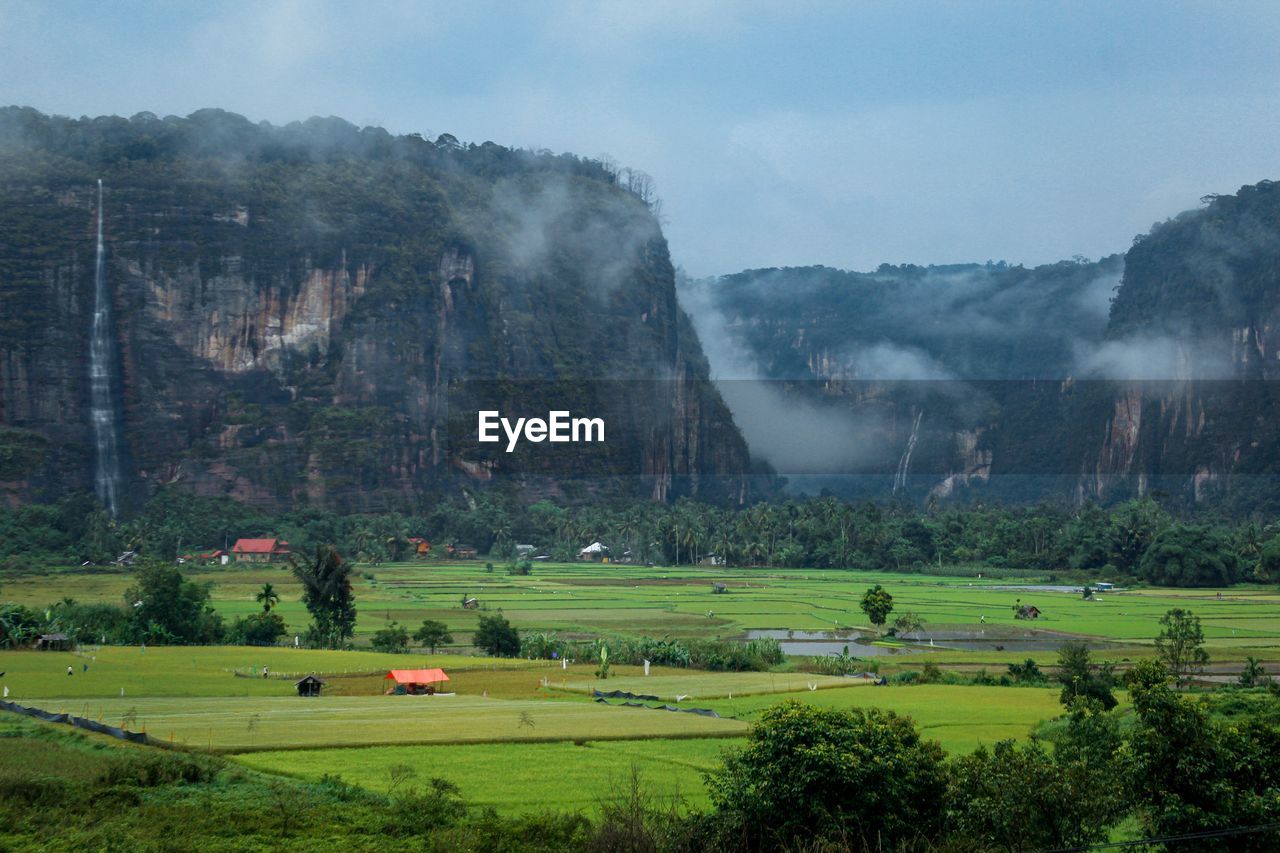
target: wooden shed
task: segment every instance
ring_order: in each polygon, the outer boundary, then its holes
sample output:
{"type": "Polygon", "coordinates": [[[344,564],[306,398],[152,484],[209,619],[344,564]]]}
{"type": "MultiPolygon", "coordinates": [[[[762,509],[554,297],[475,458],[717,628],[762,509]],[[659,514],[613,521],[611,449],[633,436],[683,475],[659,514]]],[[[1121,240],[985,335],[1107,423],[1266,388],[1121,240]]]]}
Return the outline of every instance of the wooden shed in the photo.
{"type": "Polygon", "coordinates": [[[40,635],[35,644],[35,648],[39,650],[52,651],[65,651],[70,650],[73,644],[69,637],[64,633],[49,633],[40,635]]]}
{"type": "Polygon", "coordinates": [[[327,683],[313,674],[311,674],[297,681],[295,685],[299,696],[308,697],[317,697],[321,695],[322,688],[327,683]]]}

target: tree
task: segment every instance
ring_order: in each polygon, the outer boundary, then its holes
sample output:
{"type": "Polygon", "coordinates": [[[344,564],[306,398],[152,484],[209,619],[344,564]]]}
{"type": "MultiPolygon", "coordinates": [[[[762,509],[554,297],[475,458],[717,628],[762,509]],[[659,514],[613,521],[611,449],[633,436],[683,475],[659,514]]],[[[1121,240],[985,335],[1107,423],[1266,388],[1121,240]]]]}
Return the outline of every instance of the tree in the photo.
{"type": "Polygon", "coordinates": [[[1161,631],[1154,641],[1157,655],[1168,671],[1173,676],[1178,687],[1186,686],[1193,674],[1201,671],[1209,659],[1207,651],[1203,648],[1204,638],[1199,618],[1190,612],[1179,608],[1170,609],[1160,620],[1161,631]]]}
{"type": "Polygon", "coordinates": [[[904,611],[894,622],[894,632],[898,636],[922,630],[925,624],[925,620],[916,613],[911,611],[904,611]]]}
{"type": "Polygon", "coordinates": [[[384,627],[374,633],[371,643],[374,651],[395,654],[407,653],[410,638],[407,628],[393,620],[384,627]]]}
{"type": "Polygon", "coordinates": [[[255,601],[262,604],[264,613],[269,613],[274,606],[279,603],[279,596],[270,582],[266,582],[255,596],[255,601]]]}
{"type": "Polygon", "coordinates": [[[287,633],[287,627],[282,617],[278,613],[264,612],[237,619],[228,631],[228,641],[234,644],[249,645],[273,645],[287,633]]]}
{"type": "Polygon", "coordinates": [[[454,640],[445,623],[435,620],[424,620],[421,627],[414,633],[413,638],[420,644],[429,648],[430,652],[434,654],[439,646],[452,643],[454,640]]]}
{"type": "Polygon", "coordinates": [[[303,601],[312,617],[311,637],[316,644],[331,648],[340,648],[353,636],[356,617],[355,600],[351,580],[353,570],[341,557],[332,545],[322,545],[316,547],[314,559],[291,558],[291,571],[304,587],[303,601]]]}
{"type": "Polygon", "coordinates": [[[934,837],[939,827],[939,802],[945,789],[944,752],[936,742],[922,740],[912,720],[878,709],[822,709],[791,700],[767,709],[750,732],[746,748],[729,754],[722,767],[707,774],[708,789],[721,837],[712,847],[758,849],[819,849],[827,842],[858,849],[896,849],[913,841],[934,837]]]}
{"type": "Polygon", "coordinates": [[[877,628],[883,627],[889,614],[893,608],[893,597],[878,584],[872,588],[868,589],[862,598],[860,606],[863,611],[877,628]]]}
{"type": "Polygon", "coordinates": [[[206,643],[220,641],[225,633],[220,616],[208,605],[211,584],[202,584],[187,580],[175,566],[157,562],[145,562],[137,571],[134,585],[125,592],[126,605],[131,610],[132,634],[136,641],[158,644],[177,643],[206,643]]]}
{"type": "Polygon", "coordinates": [[[1176,525],[1157,534],[1140,560],[1138,567],[1139,574],[1148,581],[1156,585],[1184,587],[1227,586],[1237,581],[1238,560],[1225,536],[1210,528],[1185,525],[1176,525]]]}
{"type": "Polygon", "coordinates": [[[491,656],[500,657],[516,657],[520,650],[520,640],[518,632],[500,612],[492,616],[480,615],[479,624],[473,638],[473,644],[491,656]]]}
{"type": "Polygon", "coordinates": [[[1098,773],[1088,763],[1057,754],[1052,757],[1035,741],[1020,746],[1012,740],[997,742],[989,752],[985,746],[952,762],[945,805],[947,826],[964,839],[966,848],[976,842],[980,849],[1034,850],[1075,848],[1106,840],[1111,829],[1124,814],[1124,798],[1117,797],[1112,777],[1098,773]]]}
{"type": "Polygon", "coordinates": [[[1060,703],[1069,707],[1079,697],[1087,697],[1100,703],[1105,710],[1110,710],[1118,704],[1112,692],[1114,677],[1110,666],[1097,666],[1092,663],[1088,647],[1083,642],[1067,642],[1059,650],[1057,679],[1064,685],[1060,695],[1060,703]]]}
{"type": "MultiPolygon", "coordinates": [[[[1140,825],[1148,836],[1168,836],[1241,827],[1256,827],[1280,822],[1280,801],[1274,794],[1280,786],[1280,734],[1260,722],[1217,724],[1203,707],[1183,700],[1168,686],[1169,674],[1159,660],[1140,661],[1126,677],[1136,717],[1126,752],[1125,775],[1135,798],[1140,825]]],[[[1207,846],[1222,842],[1204,841],[1198,850],[1269,851],[1277,849],[1280,832],[1261,832],[1224,840],[1223,846],[1207,846]]]]}
{"type": "Polygon", "coordinates": [[[1246,664],[1239,677],[1239,684],[1244,687],[1255,687],[1270,684],[1272,680],[1262,663],[1254,657],[1248,656],[1246,660],[1246,664]]]}

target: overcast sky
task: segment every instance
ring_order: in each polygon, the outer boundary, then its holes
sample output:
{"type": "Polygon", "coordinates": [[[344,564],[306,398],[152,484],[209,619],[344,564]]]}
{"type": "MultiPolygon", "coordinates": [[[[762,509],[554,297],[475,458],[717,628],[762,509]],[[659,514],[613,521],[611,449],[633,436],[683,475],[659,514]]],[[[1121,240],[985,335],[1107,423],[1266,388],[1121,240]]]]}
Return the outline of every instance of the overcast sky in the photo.
{"type": "Polygon", "coordinates": [[[999,259],[1030,264],[1122,251],[1153,223],[1197,204],[1200,196],[1280,176],[1280,2],[942,3],[638,0],[622,3],[555,2],[375,4],[365,2],[0,2],[0,100],[67,115],[184,114],[214,106],[277,123],[326,114],[399,132],[451,133],[463,140],[611,156],[656,178],[675,261],[697,276],[752,267],[821,264],[860,270],[888,262],[939,263],[999,259]]]}

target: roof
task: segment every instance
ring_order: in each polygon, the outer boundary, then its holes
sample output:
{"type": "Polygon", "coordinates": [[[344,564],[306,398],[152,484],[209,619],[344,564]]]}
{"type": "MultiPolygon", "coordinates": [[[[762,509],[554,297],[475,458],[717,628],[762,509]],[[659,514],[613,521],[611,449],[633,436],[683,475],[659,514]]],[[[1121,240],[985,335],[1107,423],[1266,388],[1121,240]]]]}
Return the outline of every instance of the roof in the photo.
{"type": "Polygon", "coordinates": [[[306,676],[294,683],[298,685],[309,682],[314,682],[320,684],[328,683],[312,674],[306,676]]]}
{"type": "Polygon", "coordinates": [[[238,539],[232,549],[233,553],[280,553],[288,550],[288,543],[282,540],[272,539],[238,539]]]}
{"type": "Polygon", "coordinates": [[[64,633],[51,633],[47,634],[43,634],[38,638],[42,641],[65,641],[69,639],[68,635],[64,633]]]}
{"type": "Polygon", "coordinates": [[[384,680],[393,679],[398,684],[421,684],[448,681],[448,677],[442,669],[438,668],[431,669],[401,670],[392,670],[385,676],[384,680]]]}
{"type": "Polygon", "coordinates": [[[597,541],[583,548],[579,553],[598,553],[610,550],[608,547],[597,541]]]}

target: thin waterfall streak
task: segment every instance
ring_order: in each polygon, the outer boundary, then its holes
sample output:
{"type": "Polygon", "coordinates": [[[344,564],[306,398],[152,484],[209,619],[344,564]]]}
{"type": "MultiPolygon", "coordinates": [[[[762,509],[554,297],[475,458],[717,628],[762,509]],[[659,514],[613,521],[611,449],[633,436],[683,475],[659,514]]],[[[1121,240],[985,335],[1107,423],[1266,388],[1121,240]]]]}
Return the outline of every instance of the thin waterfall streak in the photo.
{"type": "Polygon", "coordinates": [[[904,452],[901,457],[895,476],[892,493],[896,495],[901,490],[906,488],[907,479],[911,457],[917,442],[919,428],[923,414],[923,408],[916,415],[904,452]]]}
{"type": "Polygon", "coordinates": [[[106,280],[103,222],[103,186],[100,178],[98,184],[97,233],[95,267],[95,297],[90,344],[90,412],[96,447],[95,458],[95,492],[110,514],[115,517],[118,510],[121,479],[118,427],[113,390],[113,361],[111,357],[111,322],[110,309],[111,299],[106,280]]]}

